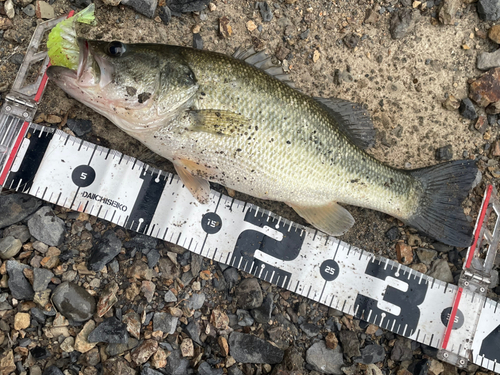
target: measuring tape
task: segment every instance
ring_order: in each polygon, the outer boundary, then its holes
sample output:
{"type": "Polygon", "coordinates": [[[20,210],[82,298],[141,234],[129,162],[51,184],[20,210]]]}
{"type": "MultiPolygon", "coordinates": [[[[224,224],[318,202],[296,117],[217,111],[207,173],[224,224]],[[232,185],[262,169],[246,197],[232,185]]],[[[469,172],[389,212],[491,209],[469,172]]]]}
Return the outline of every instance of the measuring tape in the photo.
{"type": "Polygon", "coordinates": [[[500,228],[498,218],[492,233],[487,228],[488,219],[493,211],[500,217],[500,206],[493,186],[488,186],[476,225],[473,244],[469,249],[458,286],[440,281],[391,260],[377,256],[310,228],[299,225],[252,204],[237,200],[212,190],[209,203],[204,205],[198,203],[177,176],[151,167],[132,157],[79,139],[61,131],[31,123],[45,86],[48,60],[42,52],[35,53],[45,32],[62,19],[46,21],[38,26],[13,87],[0,111],[0,186],[31,195],[60,206],[95,216],[131,230],[179,245],[194,253],[252,274],[261,279],[410,339],[438,349],[438,358],[464,368],[469,361],[500,374],[500,308],[498,303],[486,297],[500,237],[500,228]],[[44,59],[45,64],[36,83],[23,87],[27,69],[32,63],[44,59]]]}

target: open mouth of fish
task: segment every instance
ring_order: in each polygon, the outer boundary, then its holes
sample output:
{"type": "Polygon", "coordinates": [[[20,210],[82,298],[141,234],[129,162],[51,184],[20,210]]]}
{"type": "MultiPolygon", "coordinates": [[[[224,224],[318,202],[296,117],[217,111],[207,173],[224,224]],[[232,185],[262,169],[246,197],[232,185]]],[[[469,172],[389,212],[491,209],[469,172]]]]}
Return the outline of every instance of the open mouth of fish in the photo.
{"type": "Polygon", "coordinates": [[[66,86],[85,88],[96,86],[102,88],[111,82],[113,68],[111,64],[98,54],[92,53],[92,47],[88,41],[82,38],[78,38],[77,40],[79,48],[79,61],[77,69],[73,70],[65,67],[57,66],[51,66],[47,72],[50,78],[58,82],[62,82],[66,86]]]}

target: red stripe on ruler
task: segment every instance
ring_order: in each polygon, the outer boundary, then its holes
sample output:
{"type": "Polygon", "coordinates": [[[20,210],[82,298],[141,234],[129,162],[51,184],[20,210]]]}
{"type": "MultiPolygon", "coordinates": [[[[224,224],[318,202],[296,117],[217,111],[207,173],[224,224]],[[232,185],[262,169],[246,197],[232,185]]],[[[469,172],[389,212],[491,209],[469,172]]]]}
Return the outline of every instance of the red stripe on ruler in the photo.
{"type": "MultiPolygon", "coordinates": [[[[489,203],[493,189],[493,185],[489,185],[486,192],[486,196],[484,200],[482,205],[480,214],[478,218],[474,235],[474,240],[472,246],[469,248],[468,255],[465,266],[465,268],[470,268],[471,263],[474,256],[476,246],[478,242],[482,227],[489,203]]],[[[448,344],[451,333],[456,315],[463,291],[463,288],[459,288],[457,292],[448,323],[443,340],[442,347],[444,349],[446,349],[448,344]]]]}
{"type": "Polygon", "coordinates": [[[468,257],[466,263],[465,268],[470,268],[471,263],[475,252],[475,250],[483,224],[483,223],[489,203],[493,189],[493,185],[489,185],[486,193],[486,197],[482,205],[480,215],[477,222],[475,231],[474,236],[474,240],[472,245],[469,249],[468,253],[468,257]]]}
{"type": "MultiPolygon", "coordinates": [[[[48,79],[46,72],[45,71],[40,84],[40,85],[35,96],[34,101],[38,103],[40,100],[45,89],[48,79]]],[[[75,12],[73,11],[75,10],[71,10],[68,14],[67,18],[69,18],[73,16],[75,12]]],[[[50,65],[51,67],[51,65],[50,61],[47,66],[47,69],[50,65]]]]}
{"type": "Polygon", "coordinates": [[[455,299],[449,319],[445,334],[443,339],[442,348],[446,349],[448,344],[451,333],[458,308],[458,306],[460,302],[463,290],[460,286],[457,292],[455,299]]]}
{"type": "Polygon", "coordinates": [[[25,121],[22,126],[22,127],[14,144],[13,148],[5,165],[5,166],[4,170],[0,176],[0,186],[3,186],[4,183],[12,165],[14,161],[15,157],[28,128],[30,124],[29,122],[25,121]]]}

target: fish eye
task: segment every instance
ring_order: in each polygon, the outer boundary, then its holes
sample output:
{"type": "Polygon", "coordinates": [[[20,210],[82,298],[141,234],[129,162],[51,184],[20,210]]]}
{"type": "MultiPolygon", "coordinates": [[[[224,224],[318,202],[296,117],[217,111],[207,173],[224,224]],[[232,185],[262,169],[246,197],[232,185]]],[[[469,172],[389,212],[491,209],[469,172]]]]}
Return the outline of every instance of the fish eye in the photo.
{"type": "Polygon", "coordinates": [[[106,51],[109,56],[114,57],[118,57],[122,56],[125,51],[125,45],[122,43],[118,41],[111,41],[106,48],[106,51]]]}

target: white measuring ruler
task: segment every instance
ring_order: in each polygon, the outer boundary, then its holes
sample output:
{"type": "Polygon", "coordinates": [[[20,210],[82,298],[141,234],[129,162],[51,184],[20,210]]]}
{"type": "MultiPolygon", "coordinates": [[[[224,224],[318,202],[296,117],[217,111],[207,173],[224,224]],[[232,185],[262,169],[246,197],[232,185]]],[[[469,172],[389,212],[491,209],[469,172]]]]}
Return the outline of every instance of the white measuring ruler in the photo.
{"type": "Polygon", "coordinates": [[[278,286],[408,338],[439,349],[438,357],[459,367],[464,367],[471,362],[500,374],[500,307],[497,302],[485,297],[497,251],[500,231],[498,220],[492,233],[485,226],[492,210],[500,217],[500,206],[493,186],[488,186],[476,226],[474,243],[469,250],[459,286],[442,282],[390,260],[372,254],[310,228],[299,225],[258,207],[229,197],[212,190],[209,203],[203,206],[195,200],[177,176],[151,167],[134,158],[71,136],[61,131],[31,123],[45,85],[44,66],[35,84],[23,86],[25,74],[30,64],[46,57],[40,52],[35,53],[44,32],[55,25],[58,20],[50,20],[38,26],[19,74],[0,112],[0,186],[32,195],[60,206],[99,217],[131,230],[179,245],[197,254],[245,271],[278,286]]]}

